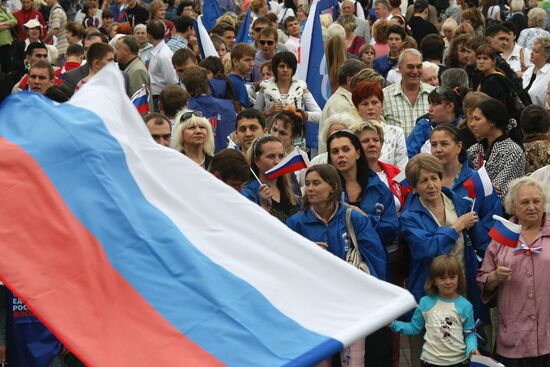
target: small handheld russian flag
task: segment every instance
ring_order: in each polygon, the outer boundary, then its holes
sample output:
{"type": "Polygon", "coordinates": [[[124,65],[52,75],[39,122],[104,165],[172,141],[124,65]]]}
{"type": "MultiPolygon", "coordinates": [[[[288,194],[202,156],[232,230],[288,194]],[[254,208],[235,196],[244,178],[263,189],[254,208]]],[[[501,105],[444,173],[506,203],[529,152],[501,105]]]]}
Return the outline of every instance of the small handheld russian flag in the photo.
{"type": "Polygon", "coordinates": [[[276,166],[265,172],[265,175],[268,180],[273,180],[276,178],[285,174],[291,173],[308,167],[309,161],[307,157],[298,150],[296,147],[295,150],[281,161],[276,166]]]}
{"type": "Polygon", "coordinates": [[[521,225],[513,223],[497,215],[493,215],[493,219],[496,221],[492,229],[488,233],[491,238],[502,245],[514,248],[517,246],[522,227],[521,225]]]}
{"type": "Polygon", "coordinates": [[[492,195],[493,191],[493,186],[484,165],[477,171],[478,175],[475,174],[464,182],[464,186],[468,193],[468,197],[474,199],[479,196],[479,197],[488,196],[492,195]]]}
{"type": "Polygon", "coordinates": [[[480,355],[472,355],[470,363],[470,367],[505,367],[504,365],[493,359],[492,358],[480,355]]]}
{"type": "Polygon", "coordinates": [[[144,114],[150,112],[148,100],[149,96],[147,88],[144,85],[142,88],[137,91],[132,95],[131,100],[133,104],[137,109],[140,114],[144,114]]]}

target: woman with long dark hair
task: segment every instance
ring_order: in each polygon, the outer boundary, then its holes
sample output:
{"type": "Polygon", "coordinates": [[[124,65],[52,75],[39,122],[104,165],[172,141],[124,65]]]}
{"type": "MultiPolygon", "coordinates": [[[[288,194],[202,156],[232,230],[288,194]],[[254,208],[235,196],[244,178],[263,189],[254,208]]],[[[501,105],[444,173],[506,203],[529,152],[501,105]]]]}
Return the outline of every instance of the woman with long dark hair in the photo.
{"type": "Polygon", "coordinates": [[[508,190],[509,183],[514,179],[524,176],[525,168],[525,154],[522,148],[522,141],[519,129],[516,126],[515,120],[510,120],[505,106],[500,100],[492,99],[479,103],[473,112],[470,124],[470,129],[478,141],[478,143],[469,148],[467,152],[470,160],[478,169],[484,162],[488,175],[502,198],[508,190]]]}
{"type": "Polygon", "coordinates": [[[386,246],[391,245],[399,233],[399,229],[395,204],[392,193],[373,170],[369,168],[368,162],[359,139],[350,131],[341,130],[332,134],[327,140],[328,163],[333,165],[339,172],[343,183],[344,197],[345,202],[358,208],[366,214],[380,237],[382,243],[386,246]]]}

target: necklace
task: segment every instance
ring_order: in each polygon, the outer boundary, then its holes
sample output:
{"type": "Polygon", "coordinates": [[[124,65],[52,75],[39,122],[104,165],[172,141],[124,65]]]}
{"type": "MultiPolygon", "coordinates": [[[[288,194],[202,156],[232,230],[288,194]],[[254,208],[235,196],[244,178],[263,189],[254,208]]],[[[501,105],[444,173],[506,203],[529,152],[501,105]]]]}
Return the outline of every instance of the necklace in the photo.
{"type": "Polygon", "coordinates": [[[206,156],[205,154],[203,160],[198,164],[201,166],[203,166],[205,162],[206,156]]]}

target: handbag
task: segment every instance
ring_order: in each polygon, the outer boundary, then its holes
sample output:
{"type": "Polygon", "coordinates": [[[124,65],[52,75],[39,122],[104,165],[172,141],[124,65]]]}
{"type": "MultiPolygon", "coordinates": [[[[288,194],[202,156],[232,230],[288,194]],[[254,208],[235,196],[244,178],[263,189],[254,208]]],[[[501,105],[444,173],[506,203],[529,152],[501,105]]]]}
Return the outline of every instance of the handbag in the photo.
{"type": "Polygon", "coordinates": [[[351,214],[354,208],[347,208],[346,213],[346,225],[348,236],[348,247],[346,255],[346,261],[350,264],[367,274],[371,274],[370,270],[367,263],[363,259],[360,252],[354,228],[351,219],[351,214]]]}

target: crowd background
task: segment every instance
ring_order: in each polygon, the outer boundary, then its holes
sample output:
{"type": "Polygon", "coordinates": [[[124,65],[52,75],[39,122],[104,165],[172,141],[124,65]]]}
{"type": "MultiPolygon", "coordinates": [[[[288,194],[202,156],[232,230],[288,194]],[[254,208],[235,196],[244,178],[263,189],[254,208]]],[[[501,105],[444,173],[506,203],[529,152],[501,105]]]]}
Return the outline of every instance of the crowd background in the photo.
{"type": "MultiPolygon", "coordinates": [[[[38,93],[63,104],[107,64],[116,62],[124,78],[126,92],[141,114],[155,142],[181,152],[321,248],[349,262],[353,247],[361,269],[380,279],[410,289],[420,308],[352,345],[319,366],[398,366],[400,332],[409,335],[412,366],[465,366],[475,354],[491,355],[509,366],[550,367],[550,219],[546,216],[550,183],[550,31],[550,1],[525,0],[362,0],[318,1],[325,55],[328,98],[320,100],[297,74],[305,27],[312,4],[307,0],[167,0],[7,0],[0,6],[0,100],[24,90],[38,93]],[[525,247],[521,253],[494,240],[487,234],[495,224],[494,214],[522,225],[519,243],[525,247]],[[295,151],[312,159],[308,168],[273,178],[268,172],[295,151]],[[471,183],[482,181],[483,171],[489,176],[491,188],[472,196],[471,183]],[[199,22],[207,29],[215,54],[204,55],[206,41],[197,35],[199,22]]],[[[0,286],[0,362],[15,366],[74,366],[82,363],[59,343],[12,293],[0,286]]]]}

